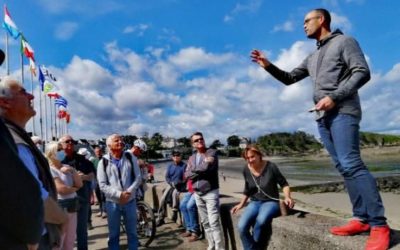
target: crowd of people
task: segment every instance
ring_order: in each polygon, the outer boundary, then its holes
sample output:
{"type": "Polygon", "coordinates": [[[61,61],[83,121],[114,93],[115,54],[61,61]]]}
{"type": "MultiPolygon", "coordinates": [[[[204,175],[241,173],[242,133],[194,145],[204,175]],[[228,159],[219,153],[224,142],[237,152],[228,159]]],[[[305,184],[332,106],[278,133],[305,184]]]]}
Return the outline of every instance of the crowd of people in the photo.
{"type": "MultiPolygon", "coordinates": [[[[108,218],[108,249],[119,249],[120,227],[122,218],[126,228],[129,249],[138,249],[136,226],[136,201],[143,198],[146,188],[145,181],[154,181],[154,167],[138,159],[146,149],[146,144],[140,140],[135,141],[131,150],[126,151],[122,137],[117,134],[110,135],[106,140],[107,154],[98,147],[94,148],[95,156],[89,156],[85,150],[77,151],[72,135],[64,135],[57,141],[47,142],[43,153],[40,138],[31,138],[25,129],[26,124],[36,113],[32,105],[33,95],[27,92],[19,81],[7,76],[0,79],[0,160],[2,164],[0,179],[0,213],[2,217],[0,228],[0,249],[73,249],[74,245],[80,250],[88,249],[88,231],[91,227],[91,203],[94,192],[100,207],[99,217],[108,218]]],[[[255,49],[251,54],[251,59],[284,84],[289,85],[311,76],[314,83],[314,97],[315,107],[310,111],[316,113],[316,120],[323,144],[328,151],[335,166],[342,175],[352,204],[354,217],[347,225],[330,228],[331,234],[341,236],[370,232],[365,249],[389,249],[390,229],[387,225],[382,201],[375,181],[360,157],[359,142],[359,124],[361,117],[361,108],[357,90],[370,80],[370,72],[363,53],[355,40],[338,30],[330,32],[331,15],[326,9],[314,9],[305,16],[304,29],[308,38],[317,40],[318,49],[290,72],[283,71],[269,61],[261,51],[255,49]]],[[[197,131],[190,137],[194,152],[184,164],[179,151],[173,151],[172,162],[165,173],[168,186],[163,195],[158,213],[158,226],[164,223],[166,203],[171,203],[173,211],[182,213],[185,229],[181,236],[188,237],[190,243],[200,238],[200,223],[204,229],[203,233],[208,243],[208,250],[225,249],[220,220],[219,164],[216,150],[207,148],[203,134],[197,131]]],[[[237,214],[240,209],[246,207],[239,220],[238,229],[244,249],[263,249],[269,240],[272,219],[279,215],[279,187],[282,188],[285,204],[290,207],[294,206],[288,183],[275,164],[263,158],[262,151],[255,145],[249,145],[242,154],[247,164],[242,171],[245,183],[242,200],[231,209],[232,214],[237,214]]],[[[0,50],[0,60],[4,61],[4,53],[0,50]]]]}

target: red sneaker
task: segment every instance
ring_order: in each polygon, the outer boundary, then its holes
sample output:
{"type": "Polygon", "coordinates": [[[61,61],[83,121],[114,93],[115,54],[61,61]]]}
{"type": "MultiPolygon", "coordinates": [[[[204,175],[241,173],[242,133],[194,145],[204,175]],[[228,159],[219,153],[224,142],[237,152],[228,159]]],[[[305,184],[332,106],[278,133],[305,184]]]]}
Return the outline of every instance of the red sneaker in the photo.
{"type": "Polygon", "coordinates": [[[330,230],[331,233],[335,235],[346,236],[353,235],[368,231],[370,228],[371,227],[367,224],[360,222],[362,221],[356,220],[351,220],[345,225],[336,227],[332,227],[330,230]]]}
{"type": "Polygon", "coordinates": [[[386,226],[376,226],[371,228],[370,236],[369,237],[366,244],[366,250],[386,250],[389,248],[390,234],[390,230],[389,226],[385,225],[386,226]]]}

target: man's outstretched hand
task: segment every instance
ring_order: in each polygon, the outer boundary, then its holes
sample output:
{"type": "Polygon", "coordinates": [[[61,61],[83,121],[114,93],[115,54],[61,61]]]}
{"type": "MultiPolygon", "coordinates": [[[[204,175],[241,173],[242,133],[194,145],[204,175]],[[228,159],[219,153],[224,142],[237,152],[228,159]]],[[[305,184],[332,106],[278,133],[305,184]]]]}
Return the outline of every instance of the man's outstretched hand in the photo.
{"type": "Polygon", "coordinates": [[[254,49],[251,53],[250,58],[251,56],[252,61],[258,64],[262,67],[265,68],[269,66],[270,64],[269,60],[267,59],[263,53],[256,49],[254,49]]]}

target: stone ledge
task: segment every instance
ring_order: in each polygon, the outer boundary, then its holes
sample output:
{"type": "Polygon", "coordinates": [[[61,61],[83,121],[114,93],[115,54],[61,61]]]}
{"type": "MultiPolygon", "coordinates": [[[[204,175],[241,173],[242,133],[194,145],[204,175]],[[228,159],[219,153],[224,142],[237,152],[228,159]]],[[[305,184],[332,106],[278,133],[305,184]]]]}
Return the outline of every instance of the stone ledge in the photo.
{"type": "MultiPolygon", "coordinates": [[[[340,225],[347,223],[342,219],[336,218],[299,211],[294,210],[292,214],[288,216],[279,217],[274,219],[272,225],[272,237],[268,249],[278,249],[289,250],[297,249],[318,250],[322,249],[329,250],[344,250],[363,249],[369,234],[353,236],[334,236],[329,233],[329,227],[340,225]]],[[[221,194],[220,199],[221,205],[220,209],[221,217],[221,223],[224,234],[226,249],[233,250],[243,249],[237,229],[237,225],[239,216],[231,216],[230,209],[239,202],[239,199],[221,194]]],[[[146,196],[146,201],[152,205],[159,204],[163,189],[166,185],[162,184],[160,185],[149,185],[150,194],[146,196]]],[[[391,235],[391,249],[395,249],[400,250],[400,230],[392,230],[391,235]]],[[[206,249],[207,241],[204,239],[201,241],[206,249]]]]}

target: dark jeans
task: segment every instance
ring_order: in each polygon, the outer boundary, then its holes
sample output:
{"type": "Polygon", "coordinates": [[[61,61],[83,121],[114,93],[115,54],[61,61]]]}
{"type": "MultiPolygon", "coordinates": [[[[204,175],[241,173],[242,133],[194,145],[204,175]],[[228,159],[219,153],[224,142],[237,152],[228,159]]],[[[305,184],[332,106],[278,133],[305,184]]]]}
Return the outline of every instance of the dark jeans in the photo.
{"type": "Polygon", "coordinates": [[[351,115],[343,114],[335,114],[323,118],[318,121],[318,127],[321,138],[325,147],[329,153],[335,166],[344,178],[345,183],[353,208],[353,216],[367,222],[372,226],[379,226],[386,225],[386,219],[384,215],[384,207],[375,180],[366,167],[360,156],[359,141],[359,119],[351,115]]]}
{"type": "Polygon", "coordinates": [[[77,217],[78,222],[77,225],[77,249],[80,250],[87,250],[88,248],[88,229],[87,231],[89,211],[90,201],[86,199],[83,203],[81,199],[81,201],[80,205],[81,205],[80,209],[78,210],[77,217]]]}

